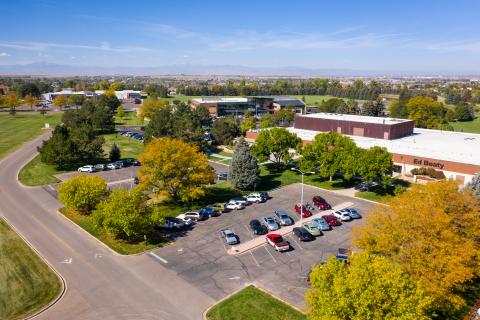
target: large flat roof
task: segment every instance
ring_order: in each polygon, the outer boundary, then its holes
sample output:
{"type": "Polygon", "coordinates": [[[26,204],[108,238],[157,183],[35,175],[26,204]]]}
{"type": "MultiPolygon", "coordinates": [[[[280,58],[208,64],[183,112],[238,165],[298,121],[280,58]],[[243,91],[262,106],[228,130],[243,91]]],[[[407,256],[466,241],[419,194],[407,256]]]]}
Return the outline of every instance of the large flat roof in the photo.
{"type": "Polygon", "coordinates": [[[297,117],[302,117],[322,119],[340,120],[364,123],[384,124],[389,125],[412,121],[410,120],[393,118],[383,117],[364,116],[347,114],[325,113],[321,112],[320,113],[316,113],[304,115],[297,115],[297,117]]]}
{"type": "MultiPolygon", "coordinates": [[[[415,128],[414,134],[393,140],[388,140],[364,137],[356,136],[350,136],[358,146],[367,149],[374,146],[386,147],[388,151],[392,153],[408,155],[469,164],[480,165],[480,134],[479,134],[423,129],[415,128]]],[[[321,132],[288,127],[289,131],[295,133],[303,140],[308,141],[312,141],[316,135],[321,132]]]]}
{"type": "Polygon", "coordinates": [[[205,97],[201,98],[196,98],[191,100],[194,101],[198,103],[217,103],[226,102],[233,103],[237,102],[240,103],[244,103],[248,102],[248,99],[246,98],[230,98],[208,97],[205,97]]]}

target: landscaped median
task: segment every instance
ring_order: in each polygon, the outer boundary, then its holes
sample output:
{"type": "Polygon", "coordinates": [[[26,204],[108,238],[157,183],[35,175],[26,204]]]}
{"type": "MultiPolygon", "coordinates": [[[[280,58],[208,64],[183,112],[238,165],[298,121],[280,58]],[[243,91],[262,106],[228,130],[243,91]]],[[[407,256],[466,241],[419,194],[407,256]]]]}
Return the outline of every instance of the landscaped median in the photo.
{"type": "Polygon", "coordinates": [[[206,319],[211,320],[242,320],[246,319],[251,320],[305,320],[306,316],[301,312],[269,294],[250,285],[220,302],[207,311],[206,315],[206,319]]]}

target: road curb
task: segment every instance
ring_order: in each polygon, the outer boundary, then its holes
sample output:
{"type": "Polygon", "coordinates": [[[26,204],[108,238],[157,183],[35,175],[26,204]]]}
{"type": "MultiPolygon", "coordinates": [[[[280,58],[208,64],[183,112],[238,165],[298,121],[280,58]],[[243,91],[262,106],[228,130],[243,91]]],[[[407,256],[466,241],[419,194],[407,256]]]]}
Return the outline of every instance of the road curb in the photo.
{"type": "Polygon", "coordinates": [[[19,236],[38,257],[46,264],[48,268],[53,271],[61,283],[61,290],[57,297],[50,302],[39,310],[28,316],[24,318],[24,320],[33,319],[42,314],[51,308],[55,305],[64,297],[66,293],[68,288],[66,280],[63,277],[47,260],[46,258],[41,255],[39,251],[37,251],[31,243],[23,236],[18,231],[8,220],[5,216],[0,217],[0,218],[4,220],[9,227],[19,236]]]}

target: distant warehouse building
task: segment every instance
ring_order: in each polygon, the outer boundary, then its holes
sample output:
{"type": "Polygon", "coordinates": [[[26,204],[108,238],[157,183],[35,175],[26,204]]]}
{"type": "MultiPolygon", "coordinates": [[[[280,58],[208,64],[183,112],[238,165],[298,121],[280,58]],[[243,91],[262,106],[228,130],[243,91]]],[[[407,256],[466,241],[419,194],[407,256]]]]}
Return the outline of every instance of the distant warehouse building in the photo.
{"type": "MultiPolygon", "coordinates": [[[[359,147],[367,149],[375,146],[384,147],[392,154],[394,165],[394,170],[402,175],[410,173],[413,168],[428,167],[442,171],[448,179],[456,180],[461,184],[466,185],[476,173],[480,173],[480,134],[475,134],[414,128],[414,122],[410,120],[323,113],[296,115],[293,127],[286,128],[291,132],[296,134],[306,143],[310,143],[319,132],[338,132],[350,136],[359,147]]],[[[250,130],[247,134],[247,139],[254,140],[259,132],[250,130]]]]}
{"type": "Polygon", "coordinates": [[[298,113],[305,113],[305,105],[301,100],[288,97],[271,97],[267,96],[265,97],[234,97],[230,98],[208,97],[198,98],[192,99],[191,104],[192,108],[195,108],[199,106],[205,106],[209,111],[212,116],[242,115],[248,112],[255,114],[273,113],[273,112],[284,108],[288,106],[291,106],[295,108],[298,113]]]}
{"type": "MultiPolygon", "coordinates": [[[[51,92],[42,94],[42,99],[50,101],[56,100],[54,99],[59,96],[63,96],[67,98],[71,96],[76,95],[83,96],[87,98],[91,98],[105,94],[105,90],[85,91],[75,91],[72,89],[66,88],[56,92],[51,92]]],[[[141,91],[131,90],[122,90],[120,91],[115,91],[115,94],[118,99],[122,101],[125,100],[133,99],[137,98],[141,98],[141,91]]]]}

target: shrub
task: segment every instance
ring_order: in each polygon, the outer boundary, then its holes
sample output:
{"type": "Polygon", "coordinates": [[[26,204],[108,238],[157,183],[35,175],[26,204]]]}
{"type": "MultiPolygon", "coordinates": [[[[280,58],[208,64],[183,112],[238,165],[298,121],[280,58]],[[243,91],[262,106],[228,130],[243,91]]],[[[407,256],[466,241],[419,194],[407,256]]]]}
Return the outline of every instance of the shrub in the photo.
{"type": "Polygon", "coordinates": [[[98,176],[89,176],[82,174],[62,183],[59,188],[58,193],[60,202],[64,204],[66,208],[73,209],[85,214],[89,214],[96,206],[108,193],[107,185],[104,179],[98,176]]]}
{"type": "Polygon", "coordinates": [[[422,175],[430,177],[436,179],[440,180],[446,178],[443,172],[443,171],[436,170],[432,168],[422,167],[418,168],[415,168],[411,170],[411,173],[414,175],[422,175]]]}

